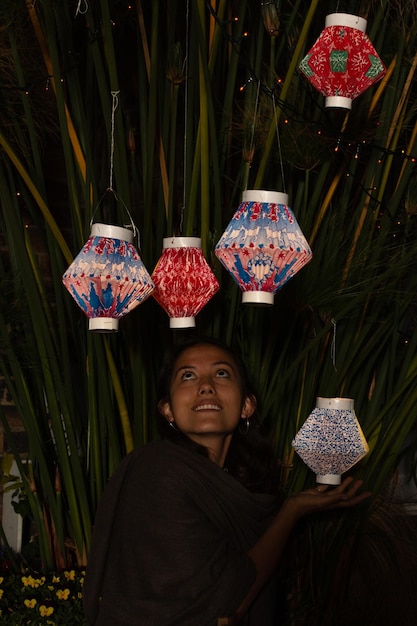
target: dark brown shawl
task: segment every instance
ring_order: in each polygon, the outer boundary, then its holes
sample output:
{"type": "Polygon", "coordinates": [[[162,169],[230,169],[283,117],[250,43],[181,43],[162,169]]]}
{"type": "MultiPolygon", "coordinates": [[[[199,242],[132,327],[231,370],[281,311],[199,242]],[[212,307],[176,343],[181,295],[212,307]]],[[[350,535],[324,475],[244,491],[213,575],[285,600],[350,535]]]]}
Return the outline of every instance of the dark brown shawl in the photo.
{"type": "MultiPolygon", "coordinates": [[[[255,579],[255,568],[246,553],[265,530],[275,510],[275,500],[269,495],[251,493],[226,472],[202,455],[167,441],[146,445],[127,456],[113,476],[103,496],[97,513],[84,590],[84,606],[89,622],[97,626],[216,626],[217,618],[231,615],[239,606],[255,579]]],[[[274,625],[274,590],[270,584],[256,600],[243,624],[258,626],[274,625]]]]}

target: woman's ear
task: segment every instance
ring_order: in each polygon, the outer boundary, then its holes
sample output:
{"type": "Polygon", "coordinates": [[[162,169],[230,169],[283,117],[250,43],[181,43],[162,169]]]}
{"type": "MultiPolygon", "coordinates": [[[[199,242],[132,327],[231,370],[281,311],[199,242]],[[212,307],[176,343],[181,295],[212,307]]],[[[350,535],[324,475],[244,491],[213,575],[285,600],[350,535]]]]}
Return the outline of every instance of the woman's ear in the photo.
{"type": "Polygon", "coordinates": [[[256,410],[257,402],[256,397],[252,394],[248,394],[244,399],[242,407],[241,416],[242,419],[250,418],[256,410]]]}
{"type": "Polygon", "coordinates": [[[160,400],[157,405],[159,413],[163,416],[169,421],[173,421],[172,418],[172,413],[170,405],[168,401],[164,400],[160,400]]]}

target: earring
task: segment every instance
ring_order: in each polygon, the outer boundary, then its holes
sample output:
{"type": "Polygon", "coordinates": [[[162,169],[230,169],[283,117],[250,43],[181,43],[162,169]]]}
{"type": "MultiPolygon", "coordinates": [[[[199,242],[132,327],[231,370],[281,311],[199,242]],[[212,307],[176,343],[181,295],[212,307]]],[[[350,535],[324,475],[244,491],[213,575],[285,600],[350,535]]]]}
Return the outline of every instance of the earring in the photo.
{"type": "Polygon", "coordinates": [[[247,435],[249,431],[250,427],[250,421],[249,417],[246,417],[245,422],[243,428],[242,425],[242,419],[239,425],[239,432],[243,435],[247,435]]]}
{"type": "Polygon", "coordinates": [[[178,430],[175,424],[174,420],[168,422],[170,427],[175,430],[177,431],[178,430]]]}

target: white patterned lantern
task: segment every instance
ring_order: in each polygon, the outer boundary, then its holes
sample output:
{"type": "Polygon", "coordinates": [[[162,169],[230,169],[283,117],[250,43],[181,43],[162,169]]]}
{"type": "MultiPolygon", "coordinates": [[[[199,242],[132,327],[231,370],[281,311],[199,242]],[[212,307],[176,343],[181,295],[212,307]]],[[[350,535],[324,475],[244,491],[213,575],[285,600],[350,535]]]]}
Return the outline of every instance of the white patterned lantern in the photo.
{"type": "Polygon", "coordinates": [[[350,398],[331,398],[317,397],[316,406],[296,435],[292,443],[295,450],[305,463],[316,475],[317,483],[337,485],[341,483],[341,475],[347,471],[368,453],[369,448],[354,411],[354,400],[350,398]]]}

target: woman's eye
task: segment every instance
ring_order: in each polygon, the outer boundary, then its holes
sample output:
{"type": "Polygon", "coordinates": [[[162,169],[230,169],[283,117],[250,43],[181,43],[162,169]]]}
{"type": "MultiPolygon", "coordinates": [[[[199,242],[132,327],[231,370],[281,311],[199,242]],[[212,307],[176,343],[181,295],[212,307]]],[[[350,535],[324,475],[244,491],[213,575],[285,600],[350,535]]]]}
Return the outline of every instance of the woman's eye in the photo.
{"type": "Polygon", "coordinates": [[[217,376],[223,378],[229,378],[230,376],[229,372],[227,370],[223,369],[222,369],[217,372],[217,376]]]}
{"type": "Polygon", "coordinates": [[[194,378],[194,373],[191,371],[186,371],[182,374],[181,379],[182,380],[190,380],[194,378]]]}

